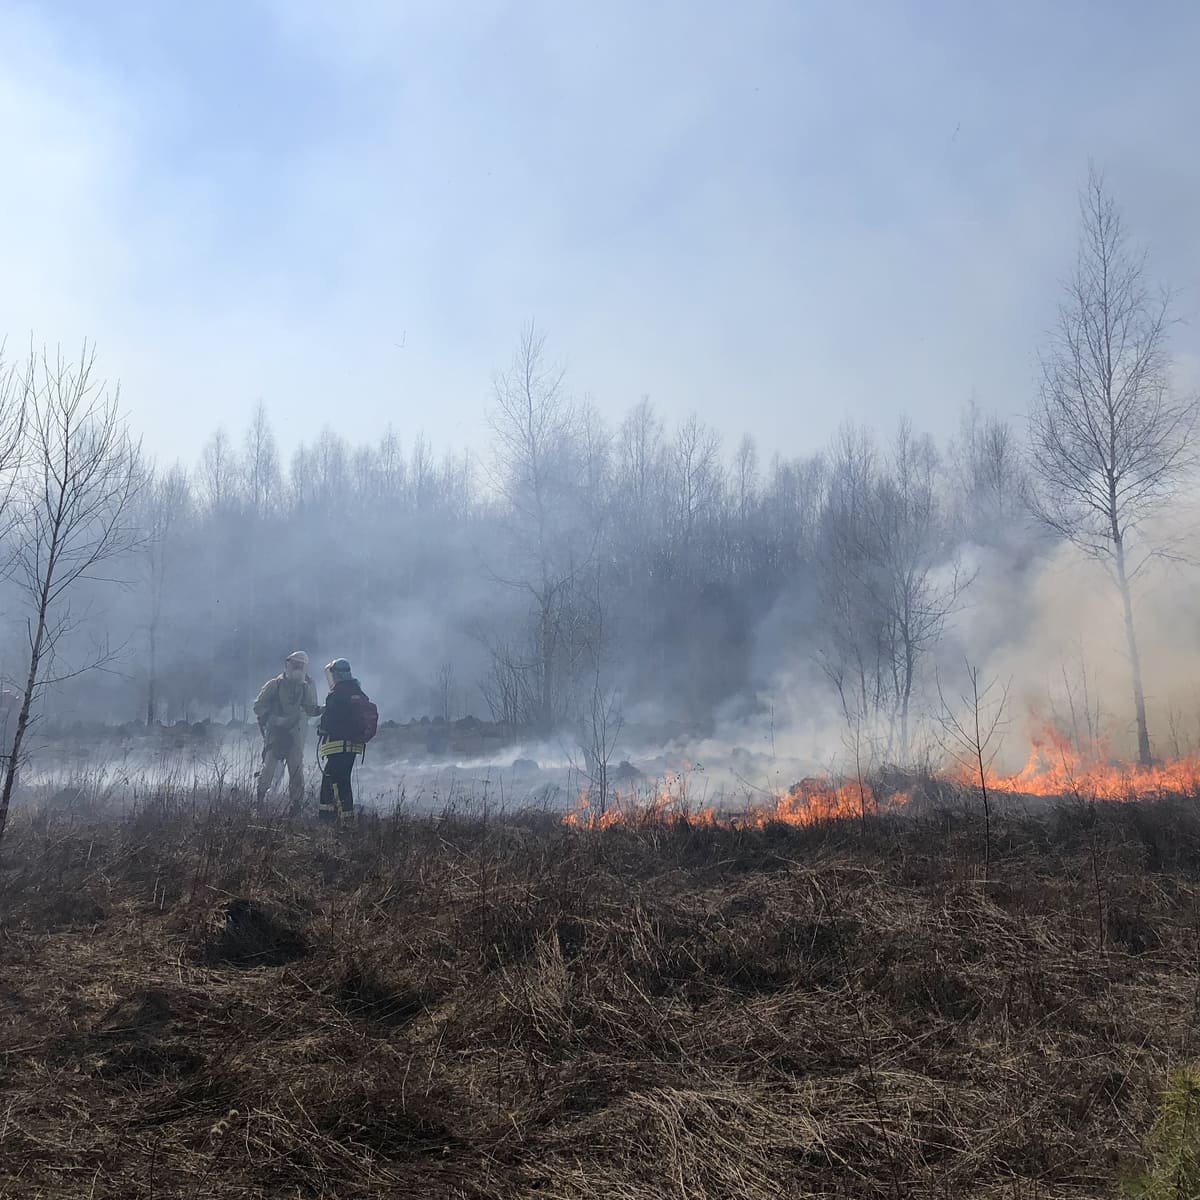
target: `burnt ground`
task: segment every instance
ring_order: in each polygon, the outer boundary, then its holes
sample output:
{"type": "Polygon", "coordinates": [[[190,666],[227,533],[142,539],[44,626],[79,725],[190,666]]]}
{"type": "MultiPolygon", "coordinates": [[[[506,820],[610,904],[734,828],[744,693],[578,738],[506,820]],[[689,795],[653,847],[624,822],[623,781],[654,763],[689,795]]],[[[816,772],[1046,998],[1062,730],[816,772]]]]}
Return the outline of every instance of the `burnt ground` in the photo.
{"type": "Polygon", "coordinates": [[[708,1197],[1091,1197],[1115,1194],[1122,1170],[1139,1161],[1166,1073],[1196,1056],[1200,992],[1200,818],[1195,801],[1062,808],[1042,818],[999,821],[985,882],[981,828],[961,814],[900,823],[732,831],[681,823],[593,832],[565,829],[547,814],[371,818],[345,834],[253,814],[235,801],[168,798],[122,817],[87,812],[15,814],[0,856],[0,1196],[9,1197],[708,1197]]]}

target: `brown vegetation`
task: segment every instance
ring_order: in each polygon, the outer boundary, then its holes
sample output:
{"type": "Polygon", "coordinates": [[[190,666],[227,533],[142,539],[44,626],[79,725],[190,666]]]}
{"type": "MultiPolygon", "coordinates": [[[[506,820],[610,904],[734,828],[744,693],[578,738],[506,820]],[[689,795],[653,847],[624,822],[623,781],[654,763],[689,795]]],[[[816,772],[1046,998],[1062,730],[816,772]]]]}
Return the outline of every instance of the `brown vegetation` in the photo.
{"type": "Polygon", "coordinates": [[[981,831],[972,817],[736,830],[676,823],[581,832],[549,814],[386,816],[341,833],[254,815],[236,799],[171,798],[116,817],[82,811],[14,814],[0,872],[0,1047],[4,1083],[0,1131],[0,1195],[7,1197],[368,1196],[494,1197],[1094,1196],[1112,1193],[1121,1165],[1137,1159],[1168,1069],[1193,1057],[1200,996],[1200,817],[1191,801],[1066,807],[1043,818],[994,821],[990,883],[980,882],[981,831]]]}

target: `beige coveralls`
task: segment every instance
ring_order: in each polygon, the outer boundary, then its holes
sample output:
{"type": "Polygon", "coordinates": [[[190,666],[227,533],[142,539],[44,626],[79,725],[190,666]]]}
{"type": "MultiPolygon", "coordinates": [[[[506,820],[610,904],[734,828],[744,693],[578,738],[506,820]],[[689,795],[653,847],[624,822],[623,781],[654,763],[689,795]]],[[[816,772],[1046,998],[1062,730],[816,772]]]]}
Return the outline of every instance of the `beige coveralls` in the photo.
{"type": "Polygon", "coordinates": [[[302,681],[292,681],[282,674],[266,682],[254,703],[254,712],[264,736],[263,763],[257,782],[257,798],[261,802],[270,788],[280,760],[287,763],[290,802],[293,808],[298,808],[304,798],[303,757],[308,717],[317,715],[321,712],[314,683],[307,675],[302,681]]]}

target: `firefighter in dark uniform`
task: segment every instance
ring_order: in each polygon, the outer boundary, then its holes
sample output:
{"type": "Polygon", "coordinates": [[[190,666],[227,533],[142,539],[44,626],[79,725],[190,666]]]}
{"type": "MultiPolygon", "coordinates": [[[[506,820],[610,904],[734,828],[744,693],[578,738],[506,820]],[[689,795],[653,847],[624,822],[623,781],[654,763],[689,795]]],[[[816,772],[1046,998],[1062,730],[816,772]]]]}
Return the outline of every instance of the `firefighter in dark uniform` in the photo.
{"type": "Polygon", "coordinates": [[[339,657],[325,667],[326,680],[330,688],[318,728],[319,741],[318,754],[323,766],[319,803],[319,818],[323,821],[349,820],[353,813],[351,775],[356,757],[366,751],[361,702],[367,699],[346,660],[339,657]]]}

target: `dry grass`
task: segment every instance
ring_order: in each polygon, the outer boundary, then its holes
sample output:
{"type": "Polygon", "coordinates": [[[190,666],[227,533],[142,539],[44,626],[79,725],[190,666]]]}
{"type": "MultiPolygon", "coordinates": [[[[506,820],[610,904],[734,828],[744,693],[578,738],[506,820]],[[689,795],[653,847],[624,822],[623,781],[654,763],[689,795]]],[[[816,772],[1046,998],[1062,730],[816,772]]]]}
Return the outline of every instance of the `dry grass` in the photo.
{"type": "Polygon", "coordinates": [[[310,824],[256,818],[236,801],[163,800],[119,819],[81,812],[19,816],[3,849],[0,876],[0,1197],[614,1197],[1093,1197],[1112,1193],[1120,1164],[1138,1155],[1166,1070],[1194,1056],[1200,991],[1200,821],[1193,803],[1061,810],[1041,820],[1007,820],[995,840],[992,881],[978,879],[979,828],[958,816],[911,825],[734,831],[686,826],[580,833],[540,815],[386,817],[337,836],[310,824]]]}

